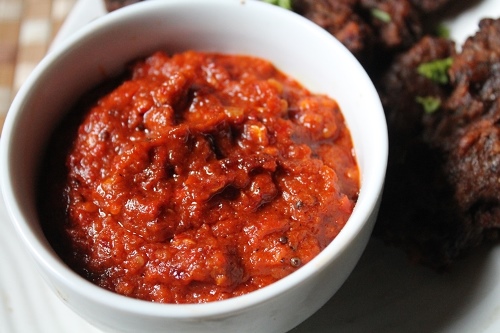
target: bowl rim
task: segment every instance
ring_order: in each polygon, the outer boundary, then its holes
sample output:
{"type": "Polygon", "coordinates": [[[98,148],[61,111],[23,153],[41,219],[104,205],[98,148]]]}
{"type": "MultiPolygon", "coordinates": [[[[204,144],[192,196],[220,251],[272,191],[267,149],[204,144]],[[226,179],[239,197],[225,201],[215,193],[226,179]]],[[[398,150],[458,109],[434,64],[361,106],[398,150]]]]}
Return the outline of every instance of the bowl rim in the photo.
{"type": "MultiPolygon", "coordinates": [[[[149,11],[161,6],[204,4],[205,0],[171,0],[167,2],[157,1],[145,1],[123,8],[99,18],[85,26],[65,40],[57,47],[50,51],[29,76],[18,92],[7,115],[0,145],[0,160],[2,169],[0,175],[1,187],[9,216],[24,244],[28,246],[30,254],[35,257],[38,265],[45,267],[55,278],[69,289],[74,290],[95,302],[130,313],[139,313],[143,315],[176,318],[202,318],[238,312],[246,308],[253,307],[273,299],[286,290],[301,284],[312,276],[318,269],[322,270],[343,252],[364,226],[367,218],[377,205],[377,199],[382,190],[387,164],[388,148],[387,129],[381,104],[373,106],[379,110],[378,126],[381,130],[380,163],[370,166],[378,176],[371,179],[371,183],[367,184],[362,181],[359,199],[349,220],[336,238],[310,262],[295,272],[270,285],[247,294],[219,301],[199,304],[175,304],[155,303],[124,296],[100,287],[86,280],[68,267],[32,228],[26,222],[13,194],[13,186],[10,174],[9,156],[12,152],[10,138],[18,117],[22,112],[25,97],[29,94],[30,88],[36,84],[37,80],[67,49],[72,47],[82,39],[89,37],[94,31],[133,13],[149,11]],[[360,199],[364,205],[358,205],[360,199]]],[[[292,12],[260,1],[248,0],[237,2],[252,6],[257,6],[262,10],[274,11],[278,15],[288,15],[290,20],[294,20],[299,24],[320,34],[346,50],[332,35],[310,21],[292,12]]],[[[223,0],[212,0],[210,5],[228,6],[231,1],[223,0]]],[[[376,96],[375,100],[379,100],[374,87],[369,93],[376,96]]]]}

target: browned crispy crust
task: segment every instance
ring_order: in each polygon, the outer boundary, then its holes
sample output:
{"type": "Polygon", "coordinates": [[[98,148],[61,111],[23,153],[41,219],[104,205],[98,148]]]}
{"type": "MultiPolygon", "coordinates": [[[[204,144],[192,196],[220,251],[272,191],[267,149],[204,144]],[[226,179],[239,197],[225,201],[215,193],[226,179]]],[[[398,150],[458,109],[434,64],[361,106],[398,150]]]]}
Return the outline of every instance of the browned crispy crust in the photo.
{"type": "Polygon", "coordinates": [[[479,24],[480,30],[464,43],[461,53],[454,57],[454,61],[449,73],[452,82],[453,90],[438,116],[427,125],[429,129],[428,142],[442,150],[447,157],[446,166],[449,176],[449,181],[455,186],[455,195],[462,211],[476,227],[481,229],[500,228],[500,20],[484,19],[479,24]]]}
{"type": "Polygon", "coordinates": [[[379,85],[387,116],[391,145],[386,187],[375,235],[406,250],[413,260],[438,269],[448,266],[463,254],[482,243],[486,239],[497,239],[500,226],[500,130],[498,126],[500,113],[500,20],[485,19],[480,22],[480,31],[466,41],[460,53],[456,54],[453,43],[442,39],[426,37],[409,50],[398,57],[379,85]],[[445,85],[434,82],[417,73],[417,66],[422,63],[452,56],[453,64],[449,70],[450,83],[445,85]],[[426,114],[415,100],[417,96],[435,96],[443,100],[440,109],[432,114],[426,114]]]}
{"type": "Polygon", "coordinates": [[[294,0],[293,5],[293,10],[314,22],[328,31],[347,47],[365,67],[369,68],[375,65],[379,67],[391,57],[386,57],[398,50],[409,48],[421,35],[422,28],[419,16],[408,0],[294,0]],[[387,19],[383,19],[375,14],[376,11],[385,14],[387,19]]]}

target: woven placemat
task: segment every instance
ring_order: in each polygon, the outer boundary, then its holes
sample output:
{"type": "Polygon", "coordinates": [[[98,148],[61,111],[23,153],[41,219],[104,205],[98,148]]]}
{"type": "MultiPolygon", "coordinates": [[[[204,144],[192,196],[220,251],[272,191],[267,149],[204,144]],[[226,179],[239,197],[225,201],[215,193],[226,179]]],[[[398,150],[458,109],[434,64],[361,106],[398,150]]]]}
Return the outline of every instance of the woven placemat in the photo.
{"type": "Polygon", "coordinates": [[[20,87],[27,77],[46,53],[50,44],[64,20],[77,0],[0,0],[0,129],[2,125],[12,100],[20,87]]]}

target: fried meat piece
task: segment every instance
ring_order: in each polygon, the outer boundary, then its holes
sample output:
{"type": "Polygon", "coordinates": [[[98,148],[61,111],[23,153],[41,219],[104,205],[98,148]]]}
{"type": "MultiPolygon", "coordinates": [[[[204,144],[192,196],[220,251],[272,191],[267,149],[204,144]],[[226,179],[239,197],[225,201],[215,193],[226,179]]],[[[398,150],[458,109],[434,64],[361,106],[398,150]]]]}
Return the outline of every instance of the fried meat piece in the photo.
{"type": "Polygon", "coordinates": [[[479,33],[467,40],[460,53],[456,55],[453,43],[443,39],[426,37],[409,50],[397,58],[378,86],[385,107],[391,144],[386,184],[378,222],[374,234],[388,242],[405,249],[413,260],[437,269],[447,267],[463,254],[482,243],[486,239],[498,238],[500,227],[500,81],[500,20],[481,20],[479,33]],[[452,65],[447,71],[449,82],[437,82],[422,75],[418,69],[423,63],[452,58],[452,65]],[[434,113],[426,113],[417,100],[427,97],[442,101],[434,113]]]}
{"type": "Polygon", "coordinates": [[[432,144],[442,150],[447,156],[446,164],[450,182],[454,185],[456,198],[463,212],[475,227],[481,229],[500,228],[500,20],[484,19],[479,24],[480,29],[477,34],[467,40],[463,45],[462,52],[455,57],[449,73],[454,89],[439,115],[431,124],[429,139],[432,144]]]}
{"type": "Polygon", "coordinates": [[[391,50],[396,50],[407,49],[413,45],[422,35],[422,26],[420,18],[417,12],[409,0],[360,0],[361,9],[365,11],[369,24],[375,32],[378,42],[384,49],[391,50]]]}
{"type": "Polygon", "coordinates": [[[389,55],[401,50],[406,49],[419,39],[422,33],[422,26],[418,14],[409,0],[293,0],[293,7],[294,11],[314,22],[328,31],[347,47],[367,69],[378,69],[385,66],[386,60],[390,59],[389,55]]]}
{"type": "Polygon", "coordinates": [[[378,84],[378,89],[384,105],[389,132],[390,151],[386,182],[378,220],[373,234],[389,243],[406,250],[413,261],[437,268],[449,263],[458,255],[456,243],[466,233],[462,228],[462,223],[455,223],[460,217],[457,213],[457,204],[453,199],[453,189],[446,180],[445,171],[442,167],[443,157],[439,150],[431,148],[424,140],[424,110],[416,100],[417,96],[435,96],[439,98],[446,98],[448,92],[446,88],[420,75],[417,71],[419,64],[445,58],[454,54],[455,48],[453,43],[444,39],[425,37],[407,52],[403,53],[396,59],[388,72],[378,84]]]}
{"type": "Polygon", "coordinates": [[[372,51],[373,47],[374,34],[371,28],[357,12],[359,0],[295,0],[293,3],[293,10],[322,27],[338,39],[342,43],[359,59],[364,59],[372,51]]]}
{"type": "Polygon", "coordinates": [[[442,99],[446,98],[449,92],[449,87],[443,86],[433,81],[418,73],[417,69],[420,64],[427,63],[435,60],[448,58],[455,54],[455,45],[452,41],[445,39],[425,36],[408,51],[399,55],[391,65],[391,68],[387,71],[382,80],[375,82],[384,104],[387,119],[390,126],[390,133],[396,146],[400,145],[402,141],[413,140],[423,131],[422,117],[424,114],[422,107],[416,100],[417,96],[433,96],[442,99]]]}

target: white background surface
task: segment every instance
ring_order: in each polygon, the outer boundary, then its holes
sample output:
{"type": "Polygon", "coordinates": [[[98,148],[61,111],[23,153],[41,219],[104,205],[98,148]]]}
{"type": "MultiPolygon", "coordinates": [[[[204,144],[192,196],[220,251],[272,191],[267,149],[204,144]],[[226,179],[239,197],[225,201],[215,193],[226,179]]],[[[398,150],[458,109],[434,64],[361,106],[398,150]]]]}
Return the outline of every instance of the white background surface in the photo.
{"type": "MultiPolygon", "coordinates": [[[[456,265],[450,273],[438,274],[425,268],[411,265],[400,251],[385,246],[376,240],[372,240],[352,275],[341,289],[319,312],[295,329],[294,333],[308,332],[385,333],[400,332],[493,333],[500,332],[500,245],[480,249],[456,265]]],[[[0,199],[0,333],[80,333],[100,333],[66,307],[48,288],[35,269],[31,259],[21,245],[6,213],[4,202],[0,199]]],[[[500,17],[500,0],[482,0],[444,23],[451,28],[452,37],[460,43],[477,29],[477,22],[482,17],[500,17]]],[[[105,13],[101,0],[79,0],[55,40],[54,45],[84,24],[105,13]]]]}

